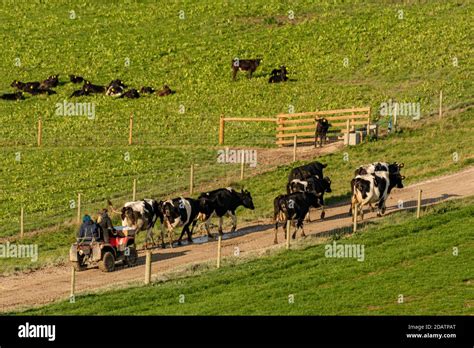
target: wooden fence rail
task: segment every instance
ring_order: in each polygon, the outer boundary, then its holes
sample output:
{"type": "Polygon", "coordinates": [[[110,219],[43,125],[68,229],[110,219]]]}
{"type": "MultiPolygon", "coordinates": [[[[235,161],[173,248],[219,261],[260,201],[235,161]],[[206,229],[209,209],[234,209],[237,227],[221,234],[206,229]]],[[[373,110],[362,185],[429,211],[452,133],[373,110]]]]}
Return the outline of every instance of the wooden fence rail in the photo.
{"type": "Polygon", "coordinates": [[[225,117],[222,114],[219,121],[219,145],[224,145],[225,125],[229,122],[272,122],[276,123],[276,144],[280,147],[284,145],[290,145],[295,143],[294,137],[296,137],[296,143],[314,143],[316,123],[318,119],[325,118],[330,122],[331,126],[327,134],[332,137],[340,137],[349,132],[362,129],[368,130],[370,125],[370,107],[363,107],[361,108],[356,108],[332,110],[286,114],[279,114],[274,118],[257,117],[253,118],[247,117],[225,117]]]}
{"type": "Polygon", "coordinates": [[[294,137],[297,137],[296,143],[314,143],[315,139],[315,135],[316,123],[318,119],[325,118],[328,120],[331,126],[328,132],[328,137],[342,137],[346,134],[352,131],[356,131],[362,128],[368,131],[370,124],[370,107],[365,107],[361,108],[356,108],[309,112],[289,114],[277,114],[276,144],[280,147],[284,145],[289,145],[294,143],[294,137]]]}

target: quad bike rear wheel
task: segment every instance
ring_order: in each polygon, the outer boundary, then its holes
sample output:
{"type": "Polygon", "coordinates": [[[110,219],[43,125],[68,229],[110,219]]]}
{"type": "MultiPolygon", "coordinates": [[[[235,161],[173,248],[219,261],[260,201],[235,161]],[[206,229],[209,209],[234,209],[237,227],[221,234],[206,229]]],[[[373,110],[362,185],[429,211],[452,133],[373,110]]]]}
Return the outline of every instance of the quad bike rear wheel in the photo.
{"type": "Polygon", "coordinates": [[[78,260],[76,261],[71,261],[72,265],[76,271],[80,272],[81,271],[85,270],[87,267],[83,262],[84,256],[78,255],[78,260]]]}
{"type": "Polygon", "coordinates": [[[115,268],[115,258],[113,254],[111,252],[107,251],[108,252],[105,252],[101,260],[99,261],[98,266],[101,271],[106,272],[113,272],[115,268]]]}

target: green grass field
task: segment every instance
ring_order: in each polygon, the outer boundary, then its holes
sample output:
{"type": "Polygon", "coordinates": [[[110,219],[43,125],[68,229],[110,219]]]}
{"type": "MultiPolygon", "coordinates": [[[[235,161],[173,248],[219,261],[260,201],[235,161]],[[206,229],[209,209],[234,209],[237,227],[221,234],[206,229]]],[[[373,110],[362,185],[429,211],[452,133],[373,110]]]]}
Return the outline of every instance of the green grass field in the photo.
{"type": "MultiPolygon", "coordinates": [[[[158,4],[154,2],[110,3],[101,2],[13,3],[0,9],[0,29],[4,42],[0,56],[0,90],[7,93],[14,78],[26,81],[40,80],[57,73],[65,84],[55,89],[59,94],[48,97],[31,97],[19,102],[0,101],[0,211],[1,237],[17,234],[20,206],[25,205],[27,230],[50,227],[71,219],[75,214],[69,203],[82,191],[86,209],[97,209],[109,196],[124,200],[130,198],[132,178],[139,178],[139,192],[156,198],[182,190],[187,181],[189,163],[201,163],[198,182],[209,182],[233,169],[216,165],[217,128],[219,115],[240,116],[270,116],[287,111],[293,105],[296,112],[370,105],[375,119],[381,101],[421,102],[422,119],[436,109],[439,90],[443,89],[445,105],[450,106],[472,101],[472,46],[469,42],[473,4],[467,1],[440,1],[399,3],[382,1],[357,1],[335,4],[331,1],[289,1],[219,2],[204,0],[199,2],[187,1],[158,4]],[[169,85],[178,92],[167,98],[147,96],[137,100],[117,100],[101,96],[78,98],[79,102],[95,103],[96,118],[57,116],[55,105],[69,99],[70,92],[79,87],[66,82],[69,73],[81,74],[98,85],[119,77],[132,87],[169,85]],[[253,58],[258,56],[264,59],[254,78],[249,80],[241,73],[236,83],[231,81],[231,58],[253,58]],[[294,81],[279,85],[267,84],[268,72],[281,64],[286,64],[294,81]],[[128,120],[131,113],[135,116],[135,146],[127,146],[128,120]],[[43,147],[35,148],[38,117],[43,119],[43,147]],[[123,160],[128,151],[131,160],[123,160]]],[[[272,147],[274,140],[273,124],[234,124],[225,136],[229,146],[272,147]]],[[[467,149],[459,143],[467,141],[457,135],[469,126],[473,116],[469,113],[461,117],[469,123],[463,128],[449,129],[450,138],[433,128],[431,135],[442,138],[441,148],[461,152],[467,149]]],[[[446,166],[434,163],[420,172],[442,172],[446,166]]],[[[371,153],[372,144],[360,153],[371,153]]],[[[277,186],[264,190],[277,191],[277,186]]],[[[370,159],[379,159],[374,152],[370,159]]]]}
{"type": "Polygon", "coordinates": [[[65,301],[15,314],[27,315],[267,315],[474,315],[472,291],[474,252],[473,245],[474,199],[447,202],[427,210],[421,219],[415,219],[413,212],[396,213],[367,226],[349,238],[322,240],[312,239],[297,243],[295,250],[277,252],[270,256],[243,262],[228,258],[221,269],[204,272],[196,276],[189,276],[146,287],[142,286],[103,293],[78,296],[74,304],[65,301]],[[364,245],[364,261],[353,258],[325,258],[326,245],[334,242],[338,245],[353,244],[364,245]],[[399,303],[400,295],[404,296],[403,303],[399,303]]]}

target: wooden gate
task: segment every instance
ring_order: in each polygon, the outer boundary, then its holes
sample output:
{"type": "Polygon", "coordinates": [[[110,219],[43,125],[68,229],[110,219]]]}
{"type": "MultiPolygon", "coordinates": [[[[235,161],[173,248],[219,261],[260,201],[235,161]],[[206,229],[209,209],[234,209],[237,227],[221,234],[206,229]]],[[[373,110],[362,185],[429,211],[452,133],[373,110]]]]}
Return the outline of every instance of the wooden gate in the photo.
{"type": "Polygon", "coordinates": [[[281,114],[277,115],[277,121],[276,144],[280,147],[289,144],[293,144],[295,135],[297,143],[314,143],[315,135],[316,121],[321,118],[326,118],[331,125],[328,132],[327,136],[340,138],[350,131],[357,131],[363,129],[368,131],[370,124],[370,107],[364,107],[362,108],[357,108],[334,110],[311,112],[288,114],[281,114]]]}

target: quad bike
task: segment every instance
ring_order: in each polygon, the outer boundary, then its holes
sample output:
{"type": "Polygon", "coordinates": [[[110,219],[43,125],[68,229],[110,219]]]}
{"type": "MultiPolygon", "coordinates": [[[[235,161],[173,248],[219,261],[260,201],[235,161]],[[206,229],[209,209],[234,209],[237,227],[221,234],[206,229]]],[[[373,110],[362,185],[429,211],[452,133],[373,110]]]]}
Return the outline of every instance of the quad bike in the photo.
{"type": "Polygon", "coordinates": [[[130,267],[136,265],[138,258],[135,243],[135,230],[131,229],[124,229],[120,232],[120,236],[109,236],[109,244],[102,240],[97,240],[94,238],[80,238],[70,247],[70,260],[74,268],[78,271],[84,270],[89,266],[93,266],[97,265],[100,270],[104,272],[111,272],[115,270],[116,262],[120,262],[130,267]]]}

